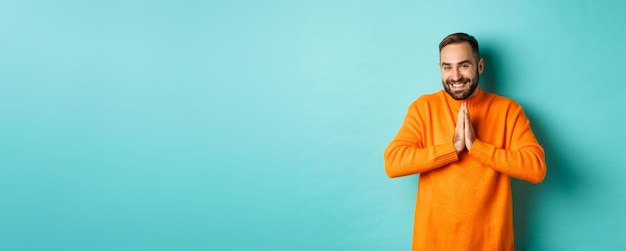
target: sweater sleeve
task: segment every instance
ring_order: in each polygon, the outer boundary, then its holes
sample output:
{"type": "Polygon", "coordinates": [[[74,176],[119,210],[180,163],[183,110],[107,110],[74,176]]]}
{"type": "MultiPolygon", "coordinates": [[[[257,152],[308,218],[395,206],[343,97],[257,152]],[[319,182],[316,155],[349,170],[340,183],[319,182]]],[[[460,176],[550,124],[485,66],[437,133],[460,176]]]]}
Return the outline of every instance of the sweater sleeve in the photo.
{"type": "Polygon", "coordinates": [[[534,184],[539,183],[544,179],[546,172],[546,168],[544,152],[543,148],[539,145],[531,129],[530,124],[521,107],[518,107],[507,120],[507,123],[511,123],[512,127],[506,132],[510,140],[509,148],[503,149],[499,149],[492,145],[479,139],[475,140],[468,154],[497,171],[518,179],[524,180],[534,184]]]}
{"type": "Polygon", "coordinates": [[[385,170],[388,176],[392,178],[421,173],[435,169],[458,160],[458,156],[455,149],[451,138],[449,144],[436,145],[424,147],[422,136],[422,129],[424,124],[419,115],[416,103],[414,103],[409,109],[403,124],[396,136],[390,143],[384,152],[385,170]]]}

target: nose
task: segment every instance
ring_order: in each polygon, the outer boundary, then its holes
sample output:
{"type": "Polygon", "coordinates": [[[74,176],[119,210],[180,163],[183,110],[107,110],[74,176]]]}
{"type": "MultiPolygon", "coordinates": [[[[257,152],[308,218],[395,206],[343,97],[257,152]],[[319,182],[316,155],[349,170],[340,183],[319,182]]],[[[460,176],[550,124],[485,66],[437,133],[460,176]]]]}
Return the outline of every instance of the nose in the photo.
{"type": "Polygon", "coordinates": [[[451,76],[453,79],[453,80],[457,81],[461,79],[462,77],[462,75],[459,69],[455,68],[453,68],[451,75],[451,76]]]}

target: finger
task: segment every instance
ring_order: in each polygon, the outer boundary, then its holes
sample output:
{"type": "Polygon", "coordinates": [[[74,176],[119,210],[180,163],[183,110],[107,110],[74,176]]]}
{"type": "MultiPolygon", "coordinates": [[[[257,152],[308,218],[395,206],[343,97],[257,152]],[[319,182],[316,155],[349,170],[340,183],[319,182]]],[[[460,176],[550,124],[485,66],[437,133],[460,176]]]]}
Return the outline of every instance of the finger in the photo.
{"type": "Polygon", "coordinates": [[[457,118],[457,125],[463,122],[464,122],[464,116],[465,116],[464,114],[465,112],[463,108],[463,105],[461,105],[461,106],[458,113],[457,118]]]}
{"type": "Polygon", "coordinates": [[[469,117],[469,113],[467,108],[464,102],[464,107],[463,112],[464,110],[464,117],[463,115],[464,121],[464,125],[465,123],[464,131],[466,135],[468,131],[471,127],[471,123],[469,117]]]}
{"type": "Polygon", "coordinates": [[[472,146],[475,139],[475,133],[472,125],[471,122],[469,110],[466,110],[465,115],[465,124],[464,135],[465,139],[466,147],[469,150],[472,146]]]}
{"type": "Polygon", "coordinates": [[[457,153],[459,153],[464,150],[465,146],[466,146],[465,139],[465,123],[466,119],[465,117],[465,113],[463,109],[459,109],[457,116],[457,119],[455,127],[453,140],[455,149],[457,153]]]}
{"type": "Polygon", "coordinates": [[[456,128],[455,130],[459,133],[461,137],[465,137],[463,135],[465,128],[465,123],[466,121],[465,114],[461,109],[458,114],[457,122],[455,128],[456,128]]]}

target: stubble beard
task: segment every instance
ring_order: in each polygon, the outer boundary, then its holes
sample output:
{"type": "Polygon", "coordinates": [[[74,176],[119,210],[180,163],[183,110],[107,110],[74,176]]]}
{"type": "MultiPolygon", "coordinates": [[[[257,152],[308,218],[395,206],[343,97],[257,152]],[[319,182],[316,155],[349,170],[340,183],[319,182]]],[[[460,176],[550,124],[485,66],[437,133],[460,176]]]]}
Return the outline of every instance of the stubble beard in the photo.
{"type": "Polygon", "coordinates": [[[458,81],[450,81],[452,80],[442,81],[445,90],[453,99],[458,100],[464,100],[468,98],[474,93],[478,86],[479,79],[479,75],[477,71],[476,77],[470,80],[472,81],[469,84],[469,88],[465,90],[457,92],[455,92],[450,89],[450,85],[452,85],[452,82],[466,82],[468,78],[462,78],[458,81]]]}

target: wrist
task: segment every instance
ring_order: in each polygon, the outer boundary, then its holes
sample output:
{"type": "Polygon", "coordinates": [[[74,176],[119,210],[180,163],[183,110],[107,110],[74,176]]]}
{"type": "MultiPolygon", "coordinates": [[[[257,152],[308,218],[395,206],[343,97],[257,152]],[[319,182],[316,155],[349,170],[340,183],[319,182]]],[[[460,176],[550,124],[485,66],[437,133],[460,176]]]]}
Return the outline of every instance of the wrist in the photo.
{"type": "Polygon", "coordinates": [[[472,139],[468,139],[467,142],[466,147],[469,152],[470,150],[471,149],[473,145],[476,140],[476,138],[472,139]]]}

